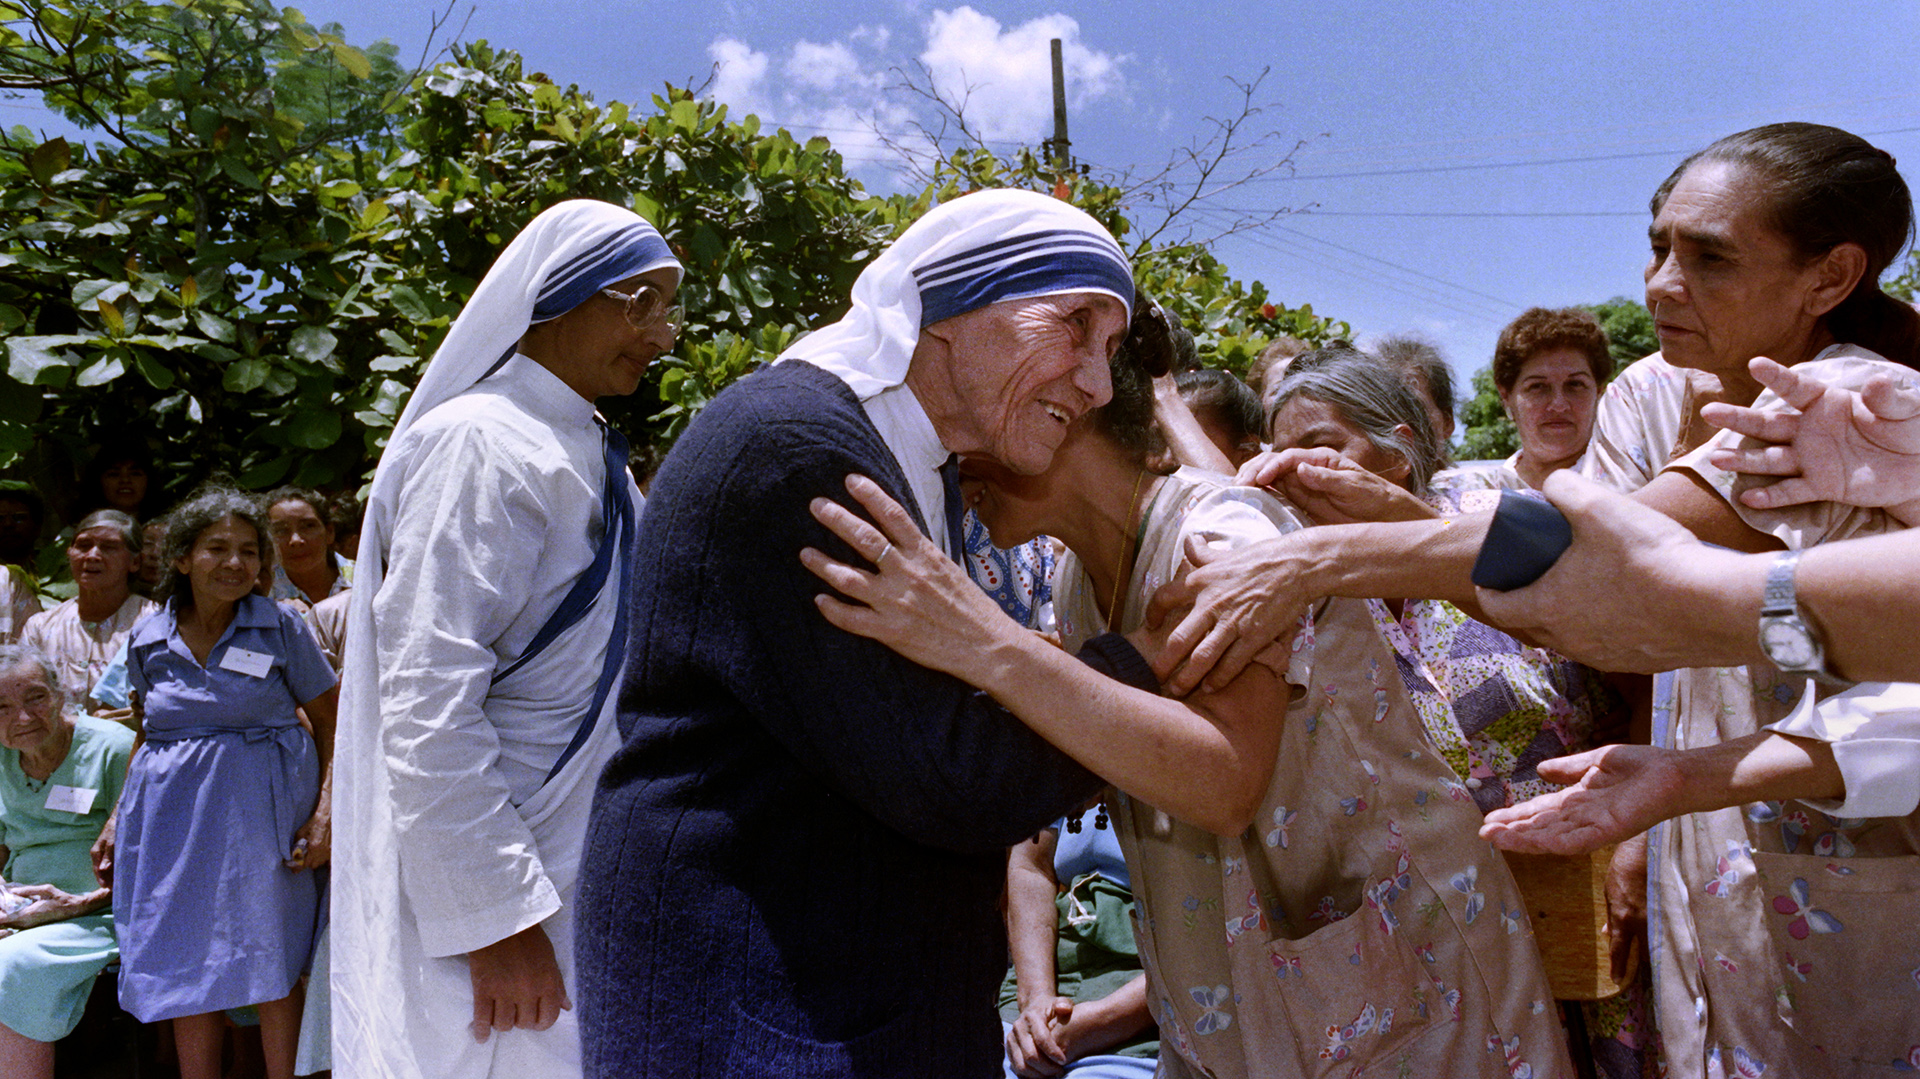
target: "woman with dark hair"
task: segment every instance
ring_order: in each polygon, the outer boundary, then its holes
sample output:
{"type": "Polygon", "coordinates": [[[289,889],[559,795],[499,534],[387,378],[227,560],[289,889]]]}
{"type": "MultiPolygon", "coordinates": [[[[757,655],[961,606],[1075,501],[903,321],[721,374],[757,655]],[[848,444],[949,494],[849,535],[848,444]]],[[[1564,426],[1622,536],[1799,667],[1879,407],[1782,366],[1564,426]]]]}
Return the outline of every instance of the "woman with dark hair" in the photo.
{"type": "MultiPolygon", "coordinates": [[[[803,556],[818,575],[866,608],[823,597],[819,606],[833,623],[977,685],[1050,741],[1114,784],[1104,796],[1131,875],[1139,946],[1161,1040],[1160,1075],[1320,1076],[1328,1069],[1438,1076],[1571,1075],[1537,949],[1506,863],[1474,835],[1480,819],[1467,790],[1428,746],[1365,603],[1335,600],[1310,612],[1292,649],[1272,651],[1222,691],[1188,698],[1111,699],[1052,691],[1058,649],[1004,619],[875,486],[857,477],[848,484],[880,529],[821,499],[814,513],[879,572],[803,556]]],[[[1153,411],[1145,376],[1116,363],[1113,402],[1072,425],[1050,468],[1035,477],[977,463],[967,497],[1000,544],[1048,533],[1069,546],[1056,575],[1055,612],[1069,648],[1112,629],[1152,652],[1142,621],[1150,598],[1196,548],[1236,549],[1300,527],[1294,509],[1265,493],[1189,467],[1158,477],[1147,466],[1153,411]]]]}
{"type": "Polygon", "coordinates": [[[1580,308],[1551,309],[1534,307],[1504,327],[1495,345],[1491,369],[1494,385],[1506,413],[1516,429],[1521,448],[1495,468],[1456,469],[1436,478],[1435,485],[1456,490],[1540,488],[1546,476],[1562,468],[1577,468],[1591,441],[1600,392],[1615,369],[1608,337],[1593,314],[1580,308]]]}
{"type": "MultiPolygon", "coordinates": [[[[1740,445],[1740,435],[1695,433],[1699,409],[1716,398],[1771,414],[1790,411],[1749,369],[1756,357],[1767,357],[1821,382],[1857,392],[1877,376],[1911,377],[1919,316],[1881,294],[1876,280],[1912,233],[1912,199],[1890,156],[1847,132],[1808,124],[1776,124],[1728,137],[1683,162],[1655,194],[1645,283],[1668,373],[1608,389],[1586,471],[1685,525],[1700,539],[1747,552],[1783,551],[1772,564],[1762,639],[1772,664],[1679,672],[1656,681],[1654,741],[1671,750],[1716,745],[1777,727],[1824,669],[1810,628],[1791,598],[1798,552],[1818,544],[1902,527],[1884,511],[1826,502],[1763,510],[1734,496],[1747,483],[1714,463],[1714,451],[1740,445]]],[[[1912,1059],[1920,1002],[1910,989],[1920,957],[1904,947],[1920,909],[1920,814],[1872,822],[1830,815],[1816,803],[1785,799],[1679,817],[1649,832],[1649,901],[1657,1023],[1671,1075],[1828,1074],[1912,1059]]],[[[1194,602],[1169,639],[1176,687],[1224,679],[1283,635],[1301,606],[1322,595],[1431,596],[1474,605],[1470,571],[1489,532],[1488,516],[1440,521],[1350,525],[1310,530],[1203,566],[1158,601],[1170,608],[1194,602]]],[[[1796,731],[1790,736],[1810,757],[1831,763],[1839,733],[1796,731]]]]}
{"type": "Polygon", "coordinates": [[[87,510],[104,509],[117,510],[141,521],[161,502],[159,484],[155,481],[151,453],[143,441],[125,439],[112,439],[103,444],[90,462],[80,485],[80,507],[87,510]]]}
{"type": "Polygon", "coordinates": [[[271,491],[261,502],[275,550],[271,599],[297,601],[309,608],[352,587],[353,561],[334,552],[335,524],[332,518],[332,503],[318,492],[305,488],[284,486],[271,491]]]}
{"type": "Polygon", "coordinates": [[[291,1077],[301,1009],[296,987],[311,952],[317,924],[319,887],[313,870],[327,863],[330,847],[328,782],[335,716],[335,677],[299,617],[253,591],[271,549],[252,499],[217,486],[193,497],[170,517],[162,608],[139,623],[129,644],[129,676],[145,710],[106,859],[116,881],[114,912],[122,949],[121,1005],[143,1022],[173,1019],[183,1079],[219,1076],[223,1010],[257,1004],[270,1077],[291,1077]],[[313,734],[302,727],[296,709],[305,709],[313,734]]]}
{"type": "Polygon", "coordinates": [[[58,665],[67,699],[79,710],[97,714],[112,705],[92,696],[93,688],[123,648],[136,624],[153,609],[153,603],[133,590],[135,568],[142,558],[141,534],[133,519],[120,510],[108,509],[93,512],[79,522],[66,552],[77,591],[75,597],[30,618],[20,637],[21,642],[50,657],[58,665]]]}

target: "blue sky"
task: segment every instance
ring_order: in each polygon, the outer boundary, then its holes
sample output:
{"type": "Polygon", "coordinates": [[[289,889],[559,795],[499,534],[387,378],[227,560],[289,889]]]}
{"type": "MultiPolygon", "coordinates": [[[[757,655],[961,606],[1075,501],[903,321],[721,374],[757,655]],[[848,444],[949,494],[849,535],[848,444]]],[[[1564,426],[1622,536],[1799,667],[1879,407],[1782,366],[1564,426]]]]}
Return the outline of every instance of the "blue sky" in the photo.
{"type": "MultiPolygon", "coordinates": [[[[1098,172],[1149,174],[1240,106],[1233,84],[1271,69],[1254,100],[1266,106],[1251,132],[1276,131],[1283,150],[1304,139],[1291,169],[1212,197],[1190,221],[1205,236],[1236,214],[1285,206],[1301,211],[1214,247],[1238,277],[1262,280],[1279,299],[1350,321],[1359,335],[1412,330],[1436,339],[1462,376],[1486,364],[1499,327],[1525,308],[1639,295],[1648,195],[1682,155],[1726,133],[1782,119],[1832,123],[1867,136],[1910,168],[1920,164],[1920,81],[1914,74],[1920,7],[1909,0],[1872,3],[1414,3],[1109,2],[1034,4],[730,0],[706,6],[571,0],[481,0],[455,10],[447,28],[523,52],[531,67],[608,99],[644,100],[664,83],[708,82],[710,94],[797,131],[831,137],[871,187],[898,183],[899,156],[877,143],[873,128],[910,140],[913,122],[932,120],[922,100],[900,90],[894,69],[924,63],[946,91],[970,87],[967,116],[998,148],[1046,138],[1050,122],[1046,38],[1065,38],[1074,153],[1098,172]]],[[[351,42],[391,38],[409,63],[425,43],[435,5],[427,0],[295,0],[313,22],[341,21],[351,42]]]]}

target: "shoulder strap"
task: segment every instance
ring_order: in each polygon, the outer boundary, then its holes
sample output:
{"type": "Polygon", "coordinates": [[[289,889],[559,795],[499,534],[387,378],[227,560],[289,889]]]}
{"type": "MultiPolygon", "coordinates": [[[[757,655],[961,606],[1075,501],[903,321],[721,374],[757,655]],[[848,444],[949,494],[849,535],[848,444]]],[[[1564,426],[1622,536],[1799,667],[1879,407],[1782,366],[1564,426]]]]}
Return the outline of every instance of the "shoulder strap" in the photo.
{"type": "MultiPolygon", "coordinates": [[[[635,529],[634,508],[627,482],[628,442],[621,434],[597,419],[605,437],[605,473],[602,498],[604,531],[592,562],[576,581],[519,657],[493,676],[496,685],[545,650],[559,635],[579,622],[602,594],[618,554],[621,566],[630,565],[635,529]]],[[[627,632],[627,588],[619,590],[615,620],[590,706],[568,745],[550,771],[547,780],[555,777],[585,743],[598,719],[613,682],[624,663],[627,632]]]]}

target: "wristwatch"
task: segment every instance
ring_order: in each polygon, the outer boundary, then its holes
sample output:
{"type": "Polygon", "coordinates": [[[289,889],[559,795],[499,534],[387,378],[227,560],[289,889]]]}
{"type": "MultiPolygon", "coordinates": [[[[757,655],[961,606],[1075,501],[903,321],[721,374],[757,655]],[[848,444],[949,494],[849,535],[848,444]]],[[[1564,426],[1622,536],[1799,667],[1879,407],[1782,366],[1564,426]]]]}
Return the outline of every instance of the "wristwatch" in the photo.
{"type": "Polygon", "coordinates": [[[1802,551],[1779,552],[1768,568],[1758,626],[1759,645],[1770,661],[1785,674],[1812,678],[1825,685],[1843,686],[1851,684],[1830,674],[1825,667],[1824,648],[1798,608],[1795,587],[1795,573],[1802,551]]]}

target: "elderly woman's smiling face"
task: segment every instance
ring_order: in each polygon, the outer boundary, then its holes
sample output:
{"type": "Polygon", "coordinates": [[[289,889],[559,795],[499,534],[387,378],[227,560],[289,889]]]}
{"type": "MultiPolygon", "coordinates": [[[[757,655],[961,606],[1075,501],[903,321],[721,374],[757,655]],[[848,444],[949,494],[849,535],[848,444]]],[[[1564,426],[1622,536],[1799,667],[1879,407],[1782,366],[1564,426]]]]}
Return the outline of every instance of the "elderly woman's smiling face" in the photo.
{"type": "Polygon", "coordinates": [[[1128,331],[1128,311],[1121,301],[1105,293],[1079,292],[999,302],[925,327],[907,379],[948,450],[966,456],[984,456],[1017,473],[1032,475],[1045,471],[1071,424],[1083,414],[1106,403],[1113,395],[1108,365],[1128,331]]]}
{"type": "Polygon", "coordinates": [[[33,662],[21,662],[6,670],[0,670],[0,745],[19,752],[29,752],[38,749],[56,736],[57,725],[61,724],[59,691],[48,686],[42,673],[33,662]]]}

